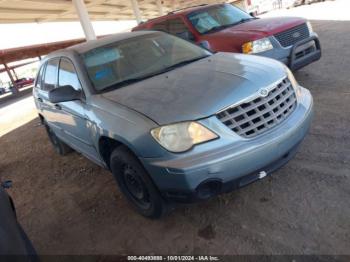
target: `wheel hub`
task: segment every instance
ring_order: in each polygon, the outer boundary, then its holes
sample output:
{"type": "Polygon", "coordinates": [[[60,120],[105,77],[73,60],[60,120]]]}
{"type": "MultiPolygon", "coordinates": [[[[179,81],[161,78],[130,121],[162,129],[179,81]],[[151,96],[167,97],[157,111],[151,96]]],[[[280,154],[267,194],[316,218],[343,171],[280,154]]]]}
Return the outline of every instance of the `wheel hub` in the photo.
{"type": "Polygon", "coordinates": [[[131,166],[127,165],[124,167],[124,171],[123,173],[125,184],[128,190],[137,203],[143,206],[151,204],[150,203],[148,191],[145,184],[138,173],[131,167],[131,166]]]}

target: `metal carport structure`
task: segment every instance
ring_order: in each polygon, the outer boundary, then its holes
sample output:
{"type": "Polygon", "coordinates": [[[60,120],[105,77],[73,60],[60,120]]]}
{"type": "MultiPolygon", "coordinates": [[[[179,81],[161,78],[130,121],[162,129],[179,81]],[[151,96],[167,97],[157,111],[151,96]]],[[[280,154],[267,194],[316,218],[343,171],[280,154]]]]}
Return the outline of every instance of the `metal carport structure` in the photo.
{"type": "Polygon", "coordinates": [[[231,2],[229,1],[207,0],[84,0],[7,0],[0,0],[0,23],[22,23],[35,22],[40,23],[54,21],[75,21],[79,19],[84,29],[87,39],[93,38],[93,33],[92,28],[89,24],[90,19],[95,21],[122,20],[136,19],[139,23],[144,19],[149,19],[179,8],[184,8],[195,5],[222,2],[231,2]]]}

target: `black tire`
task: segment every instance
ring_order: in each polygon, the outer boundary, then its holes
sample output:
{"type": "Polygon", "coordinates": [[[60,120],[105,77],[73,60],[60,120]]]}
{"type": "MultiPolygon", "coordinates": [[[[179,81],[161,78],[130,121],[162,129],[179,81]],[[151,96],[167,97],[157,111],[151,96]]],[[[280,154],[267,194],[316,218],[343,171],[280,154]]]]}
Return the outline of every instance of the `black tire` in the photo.
{"type": "Polygon", "coordinates": [[[49,138],[54,148],[57,153],[63,156],[68,154],[74,150],[58,138],[54,132],[44,120],[44,125],[49,138]]]}
{"type": "Polygon", "coordinates": [[[161,196],[158,190],[150,177],[136,156],[125,146],[118,146],[112,153],[110,159],[110,164],[111,170],[122,192],[135,209],[142,215],[148,218],[152,218],[154,219],[159,218],[167,212],[167,205],[161,196]]]}

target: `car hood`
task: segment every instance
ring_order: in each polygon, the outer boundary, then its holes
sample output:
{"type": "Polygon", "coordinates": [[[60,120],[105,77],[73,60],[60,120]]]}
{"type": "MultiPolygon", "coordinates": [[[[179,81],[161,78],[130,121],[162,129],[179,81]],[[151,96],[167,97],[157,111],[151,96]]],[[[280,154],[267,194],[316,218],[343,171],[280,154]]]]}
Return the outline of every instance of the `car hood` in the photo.
{"type": "Polygon", "coordinates": [[[228,53],[217,53],[217,54],[157,76],[102,94],[104,98],[116,102],[145,115],[160,125],[189,120],[194,120],[204,118],[212,115],[224,108],[232,104],[236,103],[258,91],[261,87],[266,87],[272,84],[286,76],[285,70],[281,63],[271,59],[257,56],[228,53]]]}
{"type": "Polygon", "coordinates": [[[265,36],[269,36],[286,30],[304,23],[307,21],[303,18],[295,17],[276,17],[274,18],[267,18],[251,20],[251,21],[239,24],[217,32],[215,34],[241,33],[252,33],[265,36]]]}

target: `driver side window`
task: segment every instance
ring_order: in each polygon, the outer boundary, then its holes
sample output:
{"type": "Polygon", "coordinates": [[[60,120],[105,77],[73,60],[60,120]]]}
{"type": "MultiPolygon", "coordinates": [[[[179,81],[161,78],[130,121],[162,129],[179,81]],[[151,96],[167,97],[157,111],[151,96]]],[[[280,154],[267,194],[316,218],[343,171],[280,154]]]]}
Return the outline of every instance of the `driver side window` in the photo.
{"type": "Polygon", "coordinates": [[[80,82],[78,77],[74,66],[70,60],[65,58],[62,58],[60,62],[59,69],[59,77],[58,86],[60,86],[71,85],[74,89],[78,91],[82,89],[81,86],[80,82]]]}
{"type": "Polygon", "coordinates": [[[152,26],[153,31],[154,30],[166,32],[170,34],[175,35],[181,37],[186,33],[189,33],[189,30],[187,26],[182,19],[183,18],[178,17],[176,18],[174,18],[157,23],[152,26]]]}
{"type": "Polygon", "coordinates": [[[55,88],[57,84],[57,69],[59,61],[59,59],[55,58],[48,61],[47,64],[45,72],[44,83],[41,88],[45,91],[49,91],[55,88]]]}

